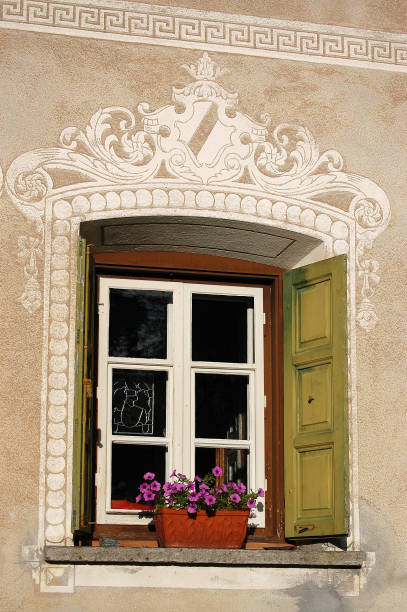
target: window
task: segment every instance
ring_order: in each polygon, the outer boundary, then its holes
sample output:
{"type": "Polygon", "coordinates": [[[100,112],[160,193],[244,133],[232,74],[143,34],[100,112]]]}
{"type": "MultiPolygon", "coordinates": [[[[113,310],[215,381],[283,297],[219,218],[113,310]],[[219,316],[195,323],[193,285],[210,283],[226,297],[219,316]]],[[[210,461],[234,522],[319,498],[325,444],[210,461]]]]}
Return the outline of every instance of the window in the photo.
{"type": "MultiPolygon", "coordinates": [[[[265,486],[264,471],[264,416],[263,289],[230,285],[142,280],[100,277],[99,287],[98,428],[100,432],[100,442],[97,454],[97,479],[98,487],[96,519],[97,523],[140,524],[138,514],[140,506],[134,501],[145,472],[153,471],[162,482],[173,469],[188,474],[204,476],[215,464],[222,464],[227,480],[240,480],[253,489],[265,486]]],[[[264,527],[264,512],[256,522],[264,527]]]]}
{"type": "Polygon", "coordinates": [[[266,488],[266,505],[256,518],[256,527],[250,537],[254,546],[257,542],[284,545],[284,519],[287,538],[346,534],[346,296],[346,266],[343,256],[286,273],[283,299],[283,271],[261,264],[197,254],[132,252],[94,253],[81,241],[78,286],[78,330],[77,387],[74,430],[73,529],[79,539],[109,535],[122,538],[128,525],[136,523],[137,538],[144,542],[155,539],[148,526],[138,518],[140,508],[134,501],[137,485],[147,468],[163,478],[175,467],[189,474],[204,473],[216,463],[221,463],[231,477],[240,478],[253,488],[266,488]],[[285,432],[283,428],[283,359],[285,395],[284,402],[285,432]],[[97,382],[97,407],[90,381],[97,382]],[[96,312],[96,295],[99,306],[99,321],[91,321],[96,312]]]}

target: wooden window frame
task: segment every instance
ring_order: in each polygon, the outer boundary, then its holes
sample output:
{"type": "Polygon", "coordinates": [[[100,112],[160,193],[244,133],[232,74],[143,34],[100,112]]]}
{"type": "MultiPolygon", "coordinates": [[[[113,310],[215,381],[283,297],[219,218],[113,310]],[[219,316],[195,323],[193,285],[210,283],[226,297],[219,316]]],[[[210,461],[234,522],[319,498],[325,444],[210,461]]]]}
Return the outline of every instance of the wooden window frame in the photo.
{"type": "MultiPolygon", "coordinates": [[[[157,251],[107,252],[93,246],[92,255],[97,276],[131,277],[135,279],[178,280],[186,282],[220,284],[261,287],[263,291],[266,320],[264,327],[264,390],[266,401],[264,421],[265,455],[265,476],[267,483],[267,492],[265,502],[265,528],[254,528],[247,538],[246,548],[283,547],[291,546],[284,541],[284,472],[283,377],[283,270],[269,265],[242,260],[202,254],[157,251]]],[[[109,524],[94,524],[92,539],[92,545],[98,545],[100,539],[108,537],[118,539],[122,545],[137,546],[153,546],[156,539],[153,527],[149,525],[142,526],[109,524]]]]}

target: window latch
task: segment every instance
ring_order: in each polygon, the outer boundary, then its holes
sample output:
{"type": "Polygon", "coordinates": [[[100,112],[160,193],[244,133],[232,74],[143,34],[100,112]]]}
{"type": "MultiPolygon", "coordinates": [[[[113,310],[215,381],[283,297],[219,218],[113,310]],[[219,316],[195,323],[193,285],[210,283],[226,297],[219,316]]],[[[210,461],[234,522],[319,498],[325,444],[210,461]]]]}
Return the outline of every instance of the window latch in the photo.
{"type": "Polygon", "coordinates": [[[86,398],[92,398],[93,396],[93,387],[92,380],[88,378],[87,378],[83,380],[83,383],[85,391],[86,398]]]}
{"type": "Polygon", "coordinates": [[[101,433],[102,433],[100,428],[97,428],[96,433],[96,443],[98,448],[103,448],[103,445],[101,441],[101,433]]]}

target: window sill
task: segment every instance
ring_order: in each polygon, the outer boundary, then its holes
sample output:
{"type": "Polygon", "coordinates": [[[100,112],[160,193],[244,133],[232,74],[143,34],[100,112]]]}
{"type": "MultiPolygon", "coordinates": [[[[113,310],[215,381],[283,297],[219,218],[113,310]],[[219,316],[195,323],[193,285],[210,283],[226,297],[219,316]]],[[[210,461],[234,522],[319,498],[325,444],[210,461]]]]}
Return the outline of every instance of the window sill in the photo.
{"type": "Polygon", "coordinates": [[[297,549],[287,550],[235,550],[213,549],[161,548],[147,548],[108,546],[103,547],[46,546],[44,550],[44,558],[47,563],[68,564],[136,565],[216,566],[247,566],[270,567],[337,568],[360,568],[366,559],[366,553],[359,551],[321,551],[297,549]]]}

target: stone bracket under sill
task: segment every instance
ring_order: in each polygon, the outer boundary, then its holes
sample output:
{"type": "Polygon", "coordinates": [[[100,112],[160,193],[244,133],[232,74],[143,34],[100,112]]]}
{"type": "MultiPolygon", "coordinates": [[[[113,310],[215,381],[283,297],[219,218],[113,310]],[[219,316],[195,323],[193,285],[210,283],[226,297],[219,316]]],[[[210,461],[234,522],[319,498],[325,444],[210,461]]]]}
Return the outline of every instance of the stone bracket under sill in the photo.
{"type": "Polygon", "coordinates": [[[348,551],[282,550],[247,550],[168,548],[149,548],[108,546],[104,547],[46,546],[44,550],[44,560],[49,563],[66,564],[155,565],[202,566],[235,566],[327,568],[360,568],[366,559],[366,554],[361,551],[348,551]]]}

